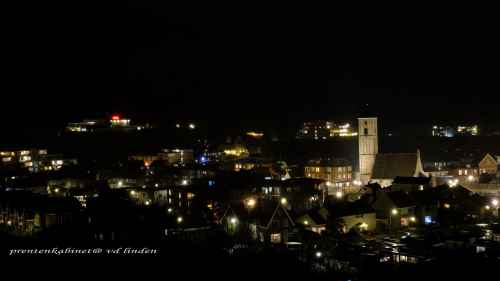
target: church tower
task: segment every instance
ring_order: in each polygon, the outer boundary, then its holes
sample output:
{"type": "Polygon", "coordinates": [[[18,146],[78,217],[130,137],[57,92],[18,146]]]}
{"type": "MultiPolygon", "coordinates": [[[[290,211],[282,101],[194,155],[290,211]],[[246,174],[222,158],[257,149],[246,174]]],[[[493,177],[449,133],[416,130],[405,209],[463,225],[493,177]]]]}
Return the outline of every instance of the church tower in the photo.
{"type": "Polygon", "coordinates": [[[375,162],[376,155],[378,154],[378,138],[377,117],[371,118],[358,118],[358,133],[359,155],[359,169],[360,179],[363,184],[367,184],[371,179],[373,167],[375,162]]]}

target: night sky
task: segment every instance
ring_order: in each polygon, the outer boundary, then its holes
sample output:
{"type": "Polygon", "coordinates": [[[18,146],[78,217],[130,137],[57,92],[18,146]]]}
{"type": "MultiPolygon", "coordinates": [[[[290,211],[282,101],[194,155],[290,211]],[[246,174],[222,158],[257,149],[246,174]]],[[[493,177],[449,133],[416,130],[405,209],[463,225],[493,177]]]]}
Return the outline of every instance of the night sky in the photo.
{"type": "Polygon", "coordinates": [[[193,119],[207,120],[219,126],[285,126],[304,119],[331,118],[352,119],[365,107],[382,118],[388,129],[434,123],[438,121],[480,122],[494,125],[499,122],[498,46],[493,25],[486,16],[448,13],[422,14],[400,13],[396,15],[349,10],[333,9],[328,15],[302,11],[233,7],[232,13],[218,7],[195,7],[153,6],[140,1],[130,1],[122,6],[60,3],[12,10],[3,53],[4,83],[2,98],[1,126],[5,128],[56,127],[73,120],[118,112],[156,120],[193,119]]]}

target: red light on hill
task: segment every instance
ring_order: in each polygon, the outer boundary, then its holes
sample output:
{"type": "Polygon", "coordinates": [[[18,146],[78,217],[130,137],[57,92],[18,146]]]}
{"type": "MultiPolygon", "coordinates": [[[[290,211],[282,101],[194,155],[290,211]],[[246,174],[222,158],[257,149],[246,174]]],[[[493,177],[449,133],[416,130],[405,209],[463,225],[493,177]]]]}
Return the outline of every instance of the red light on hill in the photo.
{"type": "Polygon", "coordinates": [[[118,115],[113,115],[112,118],[112,120],[120,120],[120,116],[118,115]]]}

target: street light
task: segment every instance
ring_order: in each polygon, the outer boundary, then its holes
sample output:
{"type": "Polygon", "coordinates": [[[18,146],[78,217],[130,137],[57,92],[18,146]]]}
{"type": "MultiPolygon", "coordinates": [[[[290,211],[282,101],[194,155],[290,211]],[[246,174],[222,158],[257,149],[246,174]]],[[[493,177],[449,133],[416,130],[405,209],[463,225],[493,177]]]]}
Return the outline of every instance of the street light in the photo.
{"type": "Polygon", "coordinates": [[[283,197],[283,199],[282,197],[280,201],[282,205],[286,205],[287,203],[287,199],[283,197]]]}
{"type": "Polygon", "coordinates": [[[315,253],[316,258],[321,258],[322,256],[322,252],[318,251],[315,253]]]}
{"type": "Polygon", "coordinates": [[[238,224],[237,223],[237,218],[236,217],[232,217],[230,220],[230,223],[234,225],[238,224]]]}
{"type": "Polygon", "coordinates": [[[491,202],[494,207],[498,207],[499,203],[498,198],[497,200],[496,198],[491,201],[491,202]]]}
{"type": "Polygon", "coordinates": [[[251,208],[255,207],[256,203],[256,200],[252,198],[251,198],[247,200],[246,205],[250,208],[251,208]]]}
{"type": "Polygon", "coordinates": [[[183,222],[183,218],[180,216],[178,217],[177,218],[177,223],[179,223],[179,224],[183,222]]]}
{"type": "Polygon", "coordinates": [[[398,210],[395,208],[394,207],[391,211],[391,215],[389,217],[389,226],[391,230],[392,228],[392,216],[394,216],[398,214],[398,210]]]}
{"type": "Polygon", "coordinates": [[[343,194],[341,191],[337,191],[335,195],[337,196],[335,197],[339,199],[342,198],[343,194]]]}
{"type": "Polygon", "coordinates": [[[494,215],[497,216],[498,216],[499,202],[499,200],[495,198],[493,200],[492,198],[491,204],[493,205],[494,211],[494,215]]]}

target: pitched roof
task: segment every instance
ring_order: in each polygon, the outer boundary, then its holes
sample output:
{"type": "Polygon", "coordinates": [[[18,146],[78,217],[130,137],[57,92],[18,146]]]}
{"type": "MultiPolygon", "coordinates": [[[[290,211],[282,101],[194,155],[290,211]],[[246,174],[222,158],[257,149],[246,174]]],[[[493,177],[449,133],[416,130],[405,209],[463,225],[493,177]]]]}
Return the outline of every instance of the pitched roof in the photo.
{"type": "Polygon", "coordinates": [[[372,177],[374,179],[393,179],[399,176],[406,177],[411,177],[415,176],[418,172],[418,167],[421,163],[419,164],[420,159],[418,153],[408,153],[386,154],[379,154],[376,156],[375,163],[373,168],[372,177]]]}
{"type": "Polygon", "coordinates": [[[416,204],[415,200],[410,196],[407,193],[398,191],[393,191],[395,192],[387,192],[387,195],[391,201],[395,204],[396,207],[401,208],[413,206],[417,205],[416,204]]]}
{"type": "Polygon", "coordinates": [[[350,202],[344,201],[340,201],[342,202],[336,202],[328,207],[329,215],[333,217],[342,217],[346,216],[363,214],[370,213],[374,213],[375,211],[372,207],[368,205],[361,201],[350,202]]]}
{"type": "Polygon", "coordinates": [[[398,176],[394,179],[393,184],[404,184],[421,185],[425,185],[430,183],[431,178],[429,177],[406,177],[398,176]]]}

